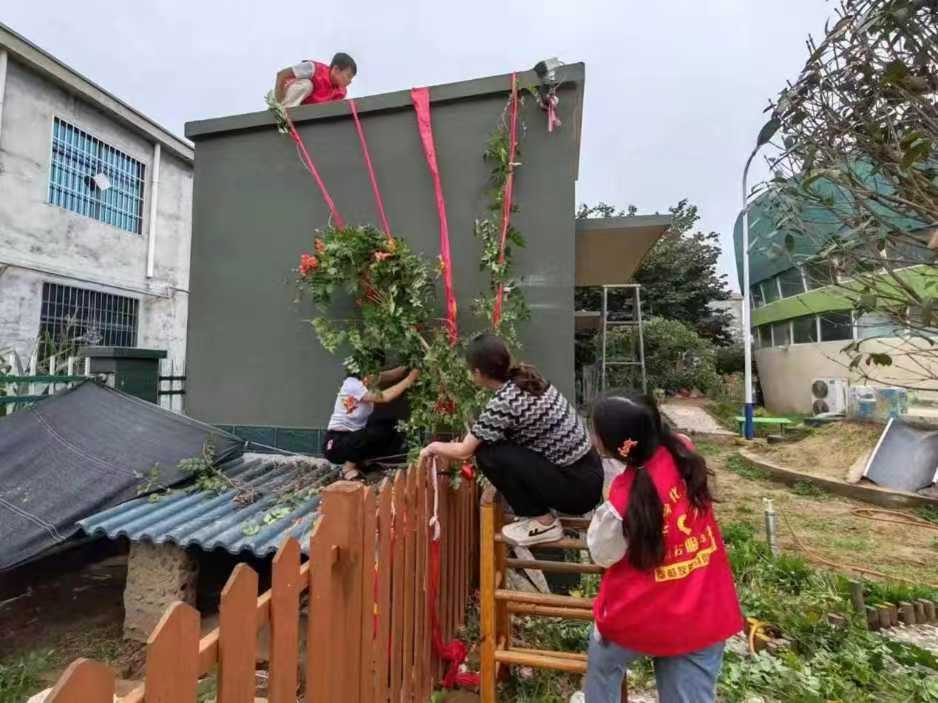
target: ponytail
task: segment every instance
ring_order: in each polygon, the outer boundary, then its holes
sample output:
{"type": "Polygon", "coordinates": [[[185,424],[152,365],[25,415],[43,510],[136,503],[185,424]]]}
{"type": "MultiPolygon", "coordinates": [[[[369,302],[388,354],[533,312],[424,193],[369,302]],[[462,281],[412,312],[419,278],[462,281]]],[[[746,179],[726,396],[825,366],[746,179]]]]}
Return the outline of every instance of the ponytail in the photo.
{"type": "Polygon", "coordinates": [[[653,569],[661,564],[665,557],[665,545],[663,531],[664,522],[663,505],[655,484],[644,468],[637,467],[635,479],[632,484],[627,510],[623,520],[623,530],[627,543],[626,557],[633,567],[641,571],[653,569]]]}
{"type": "Polygon", "coordinates": [[[688,499],[692,506],[701,511],[709,509],[714,500],[709,484],[709,477],[714,473],[708,467],[704,458],[679,436],[674,433],[666,423],[662,423],[660,439],[662,445],[668,449],[675,461],[680,475],[686,486],[688,499]]]}
{"type": "Polygon", "coordinates": [[[537,396],[542,395],[547,389],[549,385],[534,366],[526,363],[519,363],[509,369],[508,376],[512,383],[527,393],[537,396]]]}
{"type": "Polygon", "coordinates": [[[639,570],[649,570],[661,564],[665,556],[663,503],[654,482],[644,467],[662,446],[673,456],[679,474],[685,485],[689,503],[699,511],[708,510],[714,501],[708,481],[712,472],[701,455],[694,451],[689,442],[676,435],[662,418],[652,397],[607,397],[597,404],[592,415],[594,431],[606,452],[626,462],[635,472],[626,512],[623,518],[623,531],[628,544],[626,557],[632,566],[639,570]]]}

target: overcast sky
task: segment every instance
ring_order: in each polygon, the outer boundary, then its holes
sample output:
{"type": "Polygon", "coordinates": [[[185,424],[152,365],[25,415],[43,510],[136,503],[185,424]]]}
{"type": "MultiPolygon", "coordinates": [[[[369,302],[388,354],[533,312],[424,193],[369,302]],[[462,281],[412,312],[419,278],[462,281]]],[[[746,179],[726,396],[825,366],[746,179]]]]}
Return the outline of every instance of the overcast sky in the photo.
{"type": "MultiPolygon", "coordinates": [[[[806,57],[804,41],[809,33],[818,36],[834,6],[824,0],[633,0],[447,1],[431,0],[270,3],[207,0],[112,2],[86,0],[78,5],[62,2],[7,2],[0,14],[1,21],[179,135],[187,120],[260,110],[276,70],[306,57],[327,60],[340,49],[355,56],[360,70],[350,92],[351,97],[528,69],[539,59],[555,55],[567,62],[585,61],[587,73],[578,202],[606,201],[624,207],[634,203],[641,212],[662,212],[685,196],[700,207],[703,227],[721,232],[724,249],[722,270],[738,290],[730,233],[739,208],[741,169],[765,116],[761,111],[788,79],[796,77],[806,57]]],[[[760,163],[756,177],[766,174],[760,163]]]]}

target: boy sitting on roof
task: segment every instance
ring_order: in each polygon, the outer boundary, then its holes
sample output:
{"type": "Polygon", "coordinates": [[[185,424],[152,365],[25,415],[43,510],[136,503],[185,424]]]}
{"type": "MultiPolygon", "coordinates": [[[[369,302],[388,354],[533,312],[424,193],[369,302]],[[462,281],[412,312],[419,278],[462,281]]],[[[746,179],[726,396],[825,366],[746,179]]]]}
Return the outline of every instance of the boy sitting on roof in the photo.
{"type": "Polygon", "coordinates": [[[357,65],[353,58],[345,53],[340,52],[335,54],[329,66],[313,60],[305,60],[294,66],[283,69],[277,74],[274,91],[275,98],[285,107],[295,107],[299,105],[319,103],[345,99],[346,89],[357,73],[357,65]]]}

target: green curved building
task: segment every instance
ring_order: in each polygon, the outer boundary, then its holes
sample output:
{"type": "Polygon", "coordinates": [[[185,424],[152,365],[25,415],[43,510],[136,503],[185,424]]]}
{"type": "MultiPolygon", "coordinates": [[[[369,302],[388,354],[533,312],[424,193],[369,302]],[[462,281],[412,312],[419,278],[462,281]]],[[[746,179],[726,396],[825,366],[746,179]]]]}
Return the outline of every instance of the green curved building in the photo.
{"type": "MultiPolygon", "coordinates": [[[[804,221],[809,223],[808,235],[794,236],[794,247],[786,246],[787,231],[777,225],[779,209],[772,193],[765,193],[754,201],[750,208],[750,271],[751,329],[753,341],[755,371],[761,384],[765,406],[774,413],[810,413],[817,396],[811,391],[815,379],[842,379],[842,385],[922,386],[921,367],[905,368],[900,364],[874,370],[876,382],[871,382],[849,366],[851,357],[843,350],[855,340],[863,340],[863,352],[883,351],[893,355],[915,343],[904,329],[897,329],[894,321],[882,313],[856,314],[853,297],[846,285],[850,279],[838,275],[825,257],[819,255],[834,237],[846,237],[845,228],[831,209],[810,206],[802,214],[804,221]]],[[[906,255],[921,263],[903,270],[903,278],[924,292],[938,273],[934,265],[935,253],[924,244],[933,230],[922,227],[922,245],[915,246],[906,255]]],[[[742,215],[735,222],[734,235],[737,270],[742,283],[742,215]]],[[[932,382],[933,390],[918,391],[920,396],[938,398],[938,382],[932,382]]],[[[938,379],[938,359],[935,360],[932,378],[938,379]]]]}

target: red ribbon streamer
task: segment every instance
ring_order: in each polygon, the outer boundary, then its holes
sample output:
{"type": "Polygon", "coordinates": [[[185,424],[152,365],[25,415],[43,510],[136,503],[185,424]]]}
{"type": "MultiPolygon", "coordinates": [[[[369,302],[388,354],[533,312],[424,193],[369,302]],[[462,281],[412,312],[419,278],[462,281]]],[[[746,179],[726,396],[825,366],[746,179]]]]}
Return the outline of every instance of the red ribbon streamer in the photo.
{"type": "Polygon", "coordinates": [[[345,226],[344,220],[339,213],[320,175],[295,127],[291,118],[284,111],[291,138],[295,143],[303,161],[319,188],[323,198],[326,203],[336,227],[343,229],[345,226]]]}
{"type": "Polygon", "coordinates": [[[442,661],[448,662],[449,666],[444,675],[442,683],[445,688],[450,689],[455,687],[474,688],[480,686],[480,678],[478,674],[469,672],[461,672],[460,667],[465,660],[468,652],[466,644],[456,638],[448,643],[443,641],[436,608],[437,602],[441,564],[440,549],[440,541],[431,538],[430,547],[430,571],[428,579],[428,594],[431,623],[432,644],[437,655],[442,661]]]}
{"type": "Polygon", "coordinates": [[[440,255],[442,262],[445,294],[447,305],[447,321],[451,344],[455,345],[458,339],[457,309],[452,280],[452,264],[445,204],[431,125],[429,90],[425,87],[411,89],[411,97],[417,115],[418,129],[433,182],[440,225],[440,255]]]}
{"type": "Polygon", "coordinates": [[[547,100],[547,107],[546,107],[548,122],[548,133],[552,133],[555,127],[559,127],[563,124],[557,116],[557,106],[559,102],[559,98],[555,95],[551,95],[547,100]]]}
{"type": "MultiPolygon", "coordinates": [[[[508,171],[504,188],[503,199],[502,218],[499,247],[499,265],[504,265],[506,241],[510,222],[512,205],[514,166],[517,142],[518,95],[516,74],[512,73],[511,95],[510,140],[508,167],[508,171]]],[[[504,292],[504,283],[499,283],[493,310],[492,319],[493,327],[497,329],[500,324],[504,292]]]]}
{"type": "Polygon", "coordinates": [[[389,238],[392,238],[391,229],[385,211],[383,202],[370,156],[362,126],[359,118],[355,101],[350,99],[348,102],[358,135],[372,188],[379,218],[385,232],[389,238]]]}

